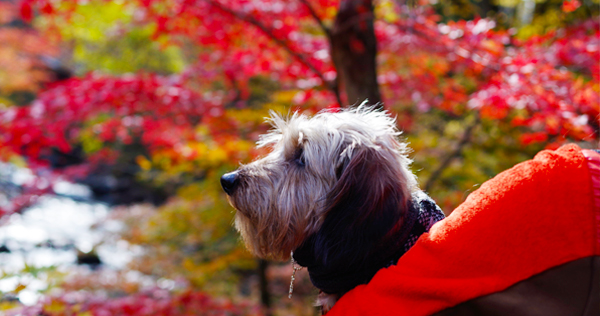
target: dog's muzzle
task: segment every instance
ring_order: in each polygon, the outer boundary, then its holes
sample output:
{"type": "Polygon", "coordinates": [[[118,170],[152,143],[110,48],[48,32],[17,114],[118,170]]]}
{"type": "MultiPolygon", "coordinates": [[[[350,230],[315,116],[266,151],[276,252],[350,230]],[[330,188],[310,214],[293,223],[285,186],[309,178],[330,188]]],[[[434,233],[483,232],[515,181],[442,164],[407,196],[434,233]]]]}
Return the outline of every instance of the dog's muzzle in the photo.
{"type": "Polygon", "coordinates": [[[228,195],[232,194],[239,183],[238,171],[234,171],[225,174],[221,177],[220,181],[223,189],[228,195]]]}

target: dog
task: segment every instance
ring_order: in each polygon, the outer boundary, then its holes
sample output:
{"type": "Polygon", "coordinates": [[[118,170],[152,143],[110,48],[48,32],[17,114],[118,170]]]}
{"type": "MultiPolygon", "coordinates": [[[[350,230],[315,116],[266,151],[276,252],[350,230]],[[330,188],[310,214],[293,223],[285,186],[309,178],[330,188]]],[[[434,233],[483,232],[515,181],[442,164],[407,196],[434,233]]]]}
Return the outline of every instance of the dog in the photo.
{"type": "Polygon", "coordinates": [[[407,144],[399,139],[401,133],[396,126],[396,120],[387,112],[362,104],[357,107],[335,111],[322,111],[311,117],[296,112],[287,118],[272,113],[269,120],[273,127],[271,131],[259,138],[258,147],[271,147],[271,153],[221,177],[221,183],[231,205],[237,210],[234,223],[248,249],[258,257],[279,260],[291,260],[308,270],[312,283],[321,291],[318,302],[325,314],[339,297],[358,285],[367,283],[379,269],[392,265],[436,222],[444,218],[443,212],[418,186],[416,177],[410,170],[409,150],[407,144]]]}

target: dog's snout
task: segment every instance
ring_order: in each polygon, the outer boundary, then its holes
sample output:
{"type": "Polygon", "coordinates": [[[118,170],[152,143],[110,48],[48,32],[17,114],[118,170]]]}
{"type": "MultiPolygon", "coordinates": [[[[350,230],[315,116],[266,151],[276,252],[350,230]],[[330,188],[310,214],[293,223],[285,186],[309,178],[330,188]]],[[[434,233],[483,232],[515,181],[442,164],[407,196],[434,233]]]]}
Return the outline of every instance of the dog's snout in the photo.
{"type": "Polygon", "coordinates": [[[239,182],[238,175],[238,171],[233,171],[235,172],[230,172],[223,175],[220,180],[223,190],[229,195],[231,195],[235,189],[239,182]]]}

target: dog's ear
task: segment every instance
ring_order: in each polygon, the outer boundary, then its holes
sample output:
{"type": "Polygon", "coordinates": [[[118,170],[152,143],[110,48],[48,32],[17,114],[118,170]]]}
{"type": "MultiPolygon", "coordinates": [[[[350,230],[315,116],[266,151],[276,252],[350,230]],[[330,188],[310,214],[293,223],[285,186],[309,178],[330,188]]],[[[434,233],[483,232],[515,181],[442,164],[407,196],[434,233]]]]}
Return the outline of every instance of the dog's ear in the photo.
{"type": "Polygon", "coordinates": [[[349,266],[360,267],[389,258],[398,248],[399,236],[410,201],[410,192],[405,170],[397,160],[396,154],[380,148],[355,148],[348,161],[338,166],[339,179],[327,198],[327,206],[322,225],[318,232],[313,236],[315,259],[325,266],[349,266]]]}

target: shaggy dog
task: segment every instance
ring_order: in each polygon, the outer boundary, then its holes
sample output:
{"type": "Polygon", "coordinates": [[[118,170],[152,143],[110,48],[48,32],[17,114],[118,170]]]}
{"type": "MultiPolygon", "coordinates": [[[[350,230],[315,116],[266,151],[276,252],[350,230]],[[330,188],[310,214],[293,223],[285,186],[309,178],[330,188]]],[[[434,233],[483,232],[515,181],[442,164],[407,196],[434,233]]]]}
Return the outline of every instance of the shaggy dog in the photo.
{"type": "Polygon", "coordinates": [[[393,265],[415,243],[419,236],[444,217],[443,213],[427,195],[418,189],[416,179],[409,169],[410,161],[406,144],[398,140],[399,133],[394,119],[387,113],[363,106],[336,112],[324,111],[311,118],[297,113],[286,119],[274,114],[269,118],[274,128],[259,140],[258,145],[272,147],[272,151],[264,157],[222,176],[221,183],[232,206],[236,209],[235,226],[241,234],[248,249],[258,257],[285,260],[291,256],[300,266],[307,267],[312,283],[326,295],[320,295],[320,304],[325,312],[332,307],[336,299],[356,286],[367,283],[379,269],[393,265]]]}

